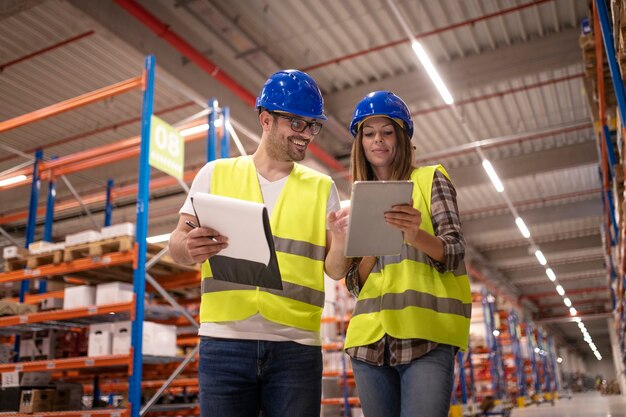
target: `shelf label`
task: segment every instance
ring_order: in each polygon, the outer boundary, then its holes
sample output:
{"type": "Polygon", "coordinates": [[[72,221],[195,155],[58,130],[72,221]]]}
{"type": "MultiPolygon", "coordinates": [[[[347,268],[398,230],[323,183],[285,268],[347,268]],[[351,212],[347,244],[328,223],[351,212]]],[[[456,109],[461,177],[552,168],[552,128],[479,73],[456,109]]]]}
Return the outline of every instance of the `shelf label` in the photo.
{"type": "Polygon", "coordinates": [[[57,366],[56,365],[53,361],[50,361],[46,363],[46,368],[49,369],[53,369],[57,366]]]}
{"type": "Polygon", "coordinates": [[[20,324],[24,324],[28,323],[28,316],[26,315],[20,315],[19,318],[19,322],[20,324]]]}
{"type": "Polygon", "coordinates": [[[32,276],[40,276],[41,274],[41,272],[39,268],[32,270],[32,276]]]}
{"type": "Polygon", "coordinates": [[[167,123],[156,116],[152,115],[151,120],[150,142],[149,165],[166,173],[174,177],[182,180],[183,176],[184,160],[184,139],[177,129],[167,123]]]}
{"type": "Polygon", "coordinates": [[[87,309],[88,314],[92,315],[97,313],[98,309],[97,306],[89,306],[87,309]]]}
{"type": "Polygon", "coordinates": [[[121,417],[121,413],[117,412],[113,412],[115,413],[111,413],[111,417],[121,417]]]}
{"type": "Polygon", "coordinates": [[[85,360],[85,366],[94,366],[95,362],[95,360],[91,358],[89,358],[85,360]]]}
{"type": "Polygon", "coordinates": [[[16,366],[15,364],[14,370],[18,372],[21,372],[23,369],[23,365],[21,364],[17,364],[16,366]]]}
{"type": "Polygon", "coordinates": [[[111,259],[110,256],[104,256],[101,260],[102,263],[105,264],[109,264],[111,263],[111,259]]]}

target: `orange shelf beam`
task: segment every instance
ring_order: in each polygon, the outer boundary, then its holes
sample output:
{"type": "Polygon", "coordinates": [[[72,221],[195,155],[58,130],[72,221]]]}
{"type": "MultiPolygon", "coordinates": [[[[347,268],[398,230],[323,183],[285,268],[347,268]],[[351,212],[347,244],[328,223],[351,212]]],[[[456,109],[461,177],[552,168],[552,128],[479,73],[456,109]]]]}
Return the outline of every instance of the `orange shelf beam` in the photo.
{"type": "Polygon", "coordinates": [[[143,75],[90,92],[49,106],[2,122],[0,122],[0,133],[19,127],[23,125],[47,118],[61,113],[117,95],[124,93],[143,86],[143,75]]]}
{"type": "Polygon", "coordinates": [[[15,316],[0,317],[0,328],[5,327],[31,323],[40,323],[50,321],[68,320],[69,319],[116,313],[128,312],[132,314],[134,310],[134,301],[129,302],[97,306],[92,306],[72,309],[47,311],[23,315],[15,316]]]}
{"type": "Polygon", "coordinates": [[[34,269],[24,269],[6,272],[0,274],[0,283],[18,281],[54,275],[60,275],[99,268],[134,262],[135,256],[135,251],[129,251],[125,252],[116,252],[103,255],[96,260],[93,258],[83,258],[68,262],[63,262],[59,264],[44,265],[34,269]]]}
{"type": "MultiPolygon", "coordinates": [[[[324,398],[320,401],[322,405],[343,405],[345,402],[344,398],[324,398]]],[[[351,405],[355,405],[360,406],[360,401],[358,397],[348,397],[348,403],[351,405]]]]}
{"type": "MultiPolygon", "coordinates": [[[[100,388],[101,392],[123,392],[128,390],[128,381],[124,382],[108,382],[100,383],[100,388]]],[[[181,378],[175,380],[170,384],[169,388],[185,388],[189,387],[194,388],[198,387],[198,378],[181,378]]],[[[163,380],[142,381],[142,389],[159,389],[165,382],[164,378],[163,380]]],[[[93,389],[93,384],[85,384],[82,391],[86,394],[91,394],[93,389]]]]}
{"type": "MultiPolygon", "coordinates": [[[[64,290],[54,291],[38,294],[29,294],[25,295],[24,304],[38,304],[43,300],[47,298],[64,298],[64,290]]],[[[2,300],[10,302],[19,302],[19,298],[6,298],[2,300]]]]}
{"type": "MultiPolygon", "coordinates": [[[[139,155],[140,149],[140,136],[135,136],[114,143],[76,153],[49,161],[40,162],[39,166],[41,174],[39,179],[46,180],[56,176],[73,173],[83,170],[96,167],[134,157],[139,155]]],[[[25,167],[4,176],[0,177],[1,180],[20,175],[26,175],[26,179],[17,183],[4,186],[4,190],[27,185],[31,183],[32,179],[32,167],[25,167]]],[[[185,143],[205,139],[206,137],[206,132],[199,132],[184,137],[185,143]]]]}
{"type": "Polygon", "coordinates": [[[52,360],[45,360],[19,363],[3,364],[0,365],[0,373],[9,372],[27,372],[86,369],[99,367],[130,366],[132,362],[132,356],[128,355],[112,355],[108,356],[67,358],[52,360]]]}

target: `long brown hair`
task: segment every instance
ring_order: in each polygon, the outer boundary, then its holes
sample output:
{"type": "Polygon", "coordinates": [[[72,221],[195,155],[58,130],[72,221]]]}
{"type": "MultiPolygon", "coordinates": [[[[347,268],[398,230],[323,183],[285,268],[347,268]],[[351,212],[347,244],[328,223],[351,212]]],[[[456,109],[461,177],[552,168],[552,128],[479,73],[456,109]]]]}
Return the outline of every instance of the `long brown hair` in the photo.
{"type": "MultiPolygon", "coordinates": [[[[391,165],[391,175],[389,180],[408,180],[414,167],[414,152],[412,144],[405,130],[403,129],[394,121],[393,124],[397,139],[396,147],[398,148],[391,165]]],[[[351,155],[351,175],[353,181],[367,181],[378,180],[371,165],[367,160],[364,154],[362,140],[363,130],[361,126],[353,143],[351,155]]]]}

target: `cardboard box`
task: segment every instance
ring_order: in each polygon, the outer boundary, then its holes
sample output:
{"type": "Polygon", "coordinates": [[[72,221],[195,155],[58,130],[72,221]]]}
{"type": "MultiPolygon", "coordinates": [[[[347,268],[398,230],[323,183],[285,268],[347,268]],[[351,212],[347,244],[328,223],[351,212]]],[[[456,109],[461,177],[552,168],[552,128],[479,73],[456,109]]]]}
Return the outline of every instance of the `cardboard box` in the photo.
{"type": "MultiPolygon", "coordinates": [[[[132,321],[122,321],[120,322],[112,323],[113,334],[112,351],[112,355],[119,355],[128,354],[130,351],[132,330],[132,321]]],[[[145,352],[145,348],[142,344],[142,351],[145,352]]]]}
{"type": "Polygon", "coordinates": [[[55,397],[53,403],[52,411],[74,411],[82,409],[82,403],[81,401],[83,392],[83,388],[81,384],[73,383],[57,382],[59,383],[55,383],[55,397]]]}
{"type": "Polygon", "coordinates": [[[66,234],[65,243],[66,246],[72,246],[98,241],[102,239],[102,237],[99,231],[91,230],[87,230],[76,233],[67,235],[66,234]]]}
{"type": "Polygon", "coordinates": [[[33,242],[28,245],[28,250],[30,254],[38,254],[50,252],[54,250],[56,250],[57,246],[53,243],[45,241],[35,241],[37,242],[33,242]]]}
{"type": "Polygon", "coordinates": [[[46,298],[41,301],[40,304],[40,311],[46,311],[51,310],[62,309],[64,305],[64,301],[63,298],[49,297],[51,298],[46,298]]]}
{"type": "Polygon", "coordinates": [[[84,307],[95,305],[96,295],[96,287],[88,286],[84,286],[78,286],[68,287],[64,289],[64,299],[63,308],[68,309],[84,307]]]}
{"type": "Polygon", "coordinates": [[[53,403],[55,394],[53,389],[33,389],[31,390],[22,390],[21,395],[19,410],[20,413],[32,413],[50,411],[52,410],[53,403]]]}
{"type": "Polygon", "coordinates": [[[97,285],[96,296],[96,305],[102,305],[126,302],[132,301],[134,294],[132,284],[119,282],[111,282],[97,285]]]}
{"type": "Polygon", "coordinates": [[[15,387],[19,387],[20,385],[19,376],[19,372],[17,371],[14,371],[10,372],[5,372],[1,373],[1,382],[0,387],[4,388],[15,387]]]}
{"type": "MultiPolygon", "coordinates": [[[[168,356],[172,357],[177,355],[176,334],[176,326],[162,324],[151,322],[144,322],[143,328],[142,347],[142,353],[145,355],[164,356],[168,356]]],[[[130,351],[132,330],[130,321],[113,323],[113,354],[128,354],[130,351]]]]}
{"type": "Polygon", "coordinates": [[[88,346],[88,356],[91,357],[112,355],[112,338],[113,334],[112,329],[112,323],[104,323],[102,324],[98,324],[90,325],[89,329],[88,346]]]}
{"type": "Polygon", "coordinates": [[[54,336],[45,336],[41,334],[37,334],[33,336],[25,335],[20,340],[20,349],[19,354],[22,361],[54,359],[54,336]]]}
{"type": "Polygon", "coordinates": [[[23,372],[20,382],[21,387],[43,387],[47,386],[50,382],[52,377],[49,372],[23,372]]]}
{"type": "Polygon", "coordinates": [[[24,248],[18,246],[12,245],[14,246],[7,246],[3,248],[3,257],[6,261],[6,259],[21,258],[28,254],[28,251],[24,248]]]}
{"type": "Polygon", "coordinates": [[[18,412],[20,408],[21,391],[21,387],[10,387],[8,388],[0,388],[0,412],[18,412]]]}
{"type": "Polygon", "coordinates": [[[125,223],[123,223],[105,227],[101,228],[101,235],[103,239],[107,239],[112,238],[123,236],[135,236],[135,224],[128,222],[125,223]]]}

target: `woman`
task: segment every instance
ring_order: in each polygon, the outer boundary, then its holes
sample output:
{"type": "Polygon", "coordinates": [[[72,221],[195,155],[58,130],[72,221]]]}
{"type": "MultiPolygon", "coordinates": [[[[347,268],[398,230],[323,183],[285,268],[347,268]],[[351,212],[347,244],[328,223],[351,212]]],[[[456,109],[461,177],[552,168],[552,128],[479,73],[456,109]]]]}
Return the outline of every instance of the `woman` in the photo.
{"type": "Polygon", "coordinates": [[[404,242],[400,256],[367,257],[355,260],[346,277],[348,288],[358,299],[347,333],[345,348],[351,359],[363,411],[366,417],[447,417],[453,383],[455,352],[467,348],[471,307],[471,297],[468,278],[463,263],[465,244],[461,230],[455,190],[444,168],[440,165],[415,168],[412,147],[413,124],[406,104],[395,94],[383,90],[367,94],[356,106],[350,128],[354,138],[351,159],[352,176],[354,181],[411,180],[414,184],[412,205],[397,205],[384,215],[387,223],[403,232],[404,242]]]}

